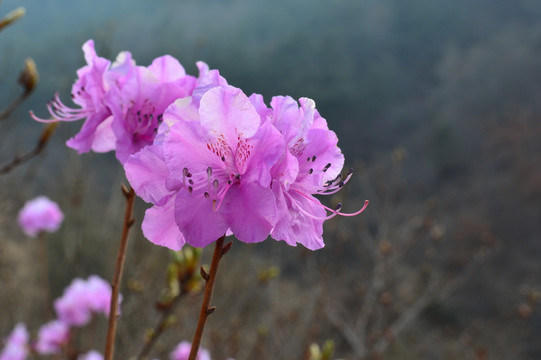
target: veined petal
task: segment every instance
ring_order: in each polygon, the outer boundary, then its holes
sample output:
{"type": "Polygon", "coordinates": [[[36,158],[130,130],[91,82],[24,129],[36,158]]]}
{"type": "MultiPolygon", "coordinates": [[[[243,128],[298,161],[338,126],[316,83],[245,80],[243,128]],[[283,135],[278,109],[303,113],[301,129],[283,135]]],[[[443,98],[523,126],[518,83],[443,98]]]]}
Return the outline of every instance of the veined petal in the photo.
{"type": "Polygon", "coordinates": [[[162,146],[157,145],[153,145],[144,148],[135,154],[129,157],[128,161],[124,165],[124,167],[128,180],[138,196],[139,196],[145,201],[152,204],[161,205],[167,198],[170,193],[165,184],[169,171],[165,163],[162,146]]]}
{"type": "Polygon", "coordinates": [[[307,189],[314,193],[327,181],[334,179],[342,170],[344,163],[344,157],[340,149],[337,145],[338,140],[335,133],[331,130],[319,129],[311,129],[307,135],[306,144],[302,153],[299,157],[299,175],[296,182],[308,187],[307,189]]]}
{"type": "Polygon", "coordinates": [[[325,247],[322,236],[323,232],[323,223],[327,213],[323,207],[317,205],[318,200],[314,198],[315,202],[309,200],[294,192],[290,192],[285,196],[278,194],[277,199],[278,212],[279,216],[278,222],[272,231],[271,236],[277,240],[284,240],[287,244],[292,245],[299,243],[311,250],[315,250],[325,247]]]}
{"type": "Polygon", "coordinates": [[[142,229],[145,236],[148,240],[155,244],[166,247],[175,251],[180,250],[186,242],[184,236],[179,229],[175,221],[175,197],[171,195],[163,205],[156,205],[145,212],[145,216],[142,225],[142,229]]]}
{"type": "Polygon", "coordinates": [[[256,134],[249,140],[253,147],[248,157],[244,166],[239,166],[239,170],[243,170],[242,167],[246,167],[246,171],[243,175],[243,180],[258,182],[261,186],[268,187],[271,182],[271,168],[276,164],[284,157],[287,150],[283,137],[277,129],[269,122],[265,122],[261,126],[256,134]]]}
{"type": "Polygon", "coordinates": [[[246,95],[240,89],[230,86],[225,87],[216,87],[209,90],[204,94],[201,100],[199,112],[201,117],[201,125],[211,135],[216,138],[223,136],[233,151],[236,151],[237,143],[241,139],[251,138],[257,131],[261,121],[259,115],[246,95]]]}
{"type": "Polygon", "coordinates": [[[66,143],[67,146],[76,150],[80,153],[82,153],[90,151],[95,140],[96,132],[98,126],[110,116],[110,112],[106,109],[102,109],[100,112],[90,115],[86,120],[83,125],[81,129],[73,138],[69,139],[66,143]]]}
{"type": "Polygon", "coordinates": [[[164,55],[153,60],[152,64],[148,68],[156,77],[159,82],[168,82],[173,81],[182,77],[186,76],[185,70],[178,60],[173,57],[169,55],[164,55]]]}
{"type": "Polygon", "coordinates": [[[174,216],[179,229],[184,234],[186,242],[191,245],[197,247],[204,247],[213,242],[225,234],[229,227],[221,211],[214,211],[212,200],[195,196],[185,191],[181,191],[176,194],[174,216]]]}
{"type": "MultiPolygon", "coordinates": [[[[207,136],[201,128],[200,123],[191,121],[188,122],[180,121],[173,125],[165,136],[165,139],[163,144],[165,161],[169,170],[169,180],[172,184],[177,183],[183,178],[184,169],[188,169],[191,173],[197,175],[201,174],[206,180],[208,167],[219,168],[225,166],[222,160],[207,148],[207,136]]],[[[198,178],[192,181],[202,180],[198,178]]]]}
{"type": "Polygon", "coordinates": [[[115,149],[116,143],[116,138],[111,127],[111,124],[113,120],[113,116],[109,116],[97,126],[91,148],[95,152],[102,153],[111,151],[115,149]]]}
{"type": "Polygon", "coordinates": [[[259,114],[261,118],[261,122],[265,121],[270,117],[272,113],[272,109],[268,108],[264,102],[263,96],[259,94],[253,93],[249,98],[251,102],[254,106],[256,110],[259,114]]]}
{"type": "Polygon", "coordinates": [[[230,188],[225,198],[223,207],[230,227],[235,236],[241,241],[248,243],[260,242],[266,239],[275,224],[276,218],[276,205],[274,195],[269,187],[263,187],[255,183],[244,183],[239,186],[234,186],[230,188]]]}

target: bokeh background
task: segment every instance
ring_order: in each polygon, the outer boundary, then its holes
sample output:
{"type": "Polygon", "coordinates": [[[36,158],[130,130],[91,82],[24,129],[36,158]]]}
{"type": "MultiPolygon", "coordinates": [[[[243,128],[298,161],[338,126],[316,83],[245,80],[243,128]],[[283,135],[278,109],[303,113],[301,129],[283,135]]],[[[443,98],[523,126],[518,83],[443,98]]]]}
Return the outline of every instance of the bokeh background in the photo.
{"type": "MultiPolygon", "coordinates": [[[[0,16],[22,5],[28,11],[22,20],[0,32],[0,109],[22,92],[16,80],[26,57],[33,57],[41,76],[38,88],[0,127],[0,166],[33,146],[43,127],[28,116],[29,109],[46,117],[45,103],[57,91],[67,100],[77,69],[85,64],[80,46],[88,39],[95,39],[98,54],[113,60],[119,51],[129,50],[140,65],[166,53],[177,57],[191,74],[196,75],[195,61],[203,60],[246,93],[262,93],[268,103],[273,95],[314,98],[319,111],[337,134],[347,162],[356,172],[347,187],[326,203],[333,205],[343,200],[345,210],[357,210],[366,198],[372,202],[364,214],[354,218],[334,218],[326,224],[326,248],[314,253],[270,240],[253,246],[237,242],[222,262],[214,302],[218,307],[203,342],[215,359],[305,359],[310,343],[335,342],[334,358],[437,359],[541,359],[541,316],[537,303],[541,294],[541,124],[541,3],[534,0],[486,0],[464,1],[430,0],[192,0],[42,1],[4,0],[0,5],[0,16]],[[280,269],[277,277],[266,277],[272,267],[280,269]]],[[[63,144],[79,130],[81,123],[61,124],[44,154],[0,178],[0,337],[5,337],[20,320],[33,331],[50,318],[43,309],[36,241],[26,238],[16,225],[16,214],[25,201],[43,193],[59,203],[67,216],[60,232],[47,237],[52,299],[58,297],[73,278],[96,274],[111,280],[125,203],[119,188],[125,177],[113,154],[77,154],[63,144]]],[[[148,328],[154,327],[158,314],[153,305],[164,286],[168,251],[147,243],[137,224],[131,236],[123,287],[124,311],[119,323],[118,356],[124,359],[136,354],[148,328]]],[[[176,343],[192,337],[200,296],[187,297],[176,312],[179,319],[157,344],[153,356],[165,359],[176,343]]],[[[82,349],[102,348],[106,322],[102,318],[76,336],[82,349]]],[[[147,205],[139,199],[135,208],[139,225],[147,205]]]]}

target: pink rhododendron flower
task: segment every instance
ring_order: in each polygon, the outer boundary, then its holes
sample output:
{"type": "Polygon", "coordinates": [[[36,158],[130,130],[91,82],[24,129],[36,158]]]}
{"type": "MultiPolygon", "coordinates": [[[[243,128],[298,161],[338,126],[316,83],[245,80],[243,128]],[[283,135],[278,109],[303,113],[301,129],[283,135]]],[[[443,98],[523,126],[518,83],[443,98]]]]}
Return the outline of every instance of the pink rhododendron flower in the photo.
{"type": "Polygon", "coordinates": [[[82,354],[77,357],[77,360],[103,360],[103,355],[97,351],[95,350],[93,350],[86,353],[87,354],[82,354]]]}
{"type": "Polygon", "coordinates": [[[58,318],[63,322],[71,326],[84,326],[89,322],[93,313],[101,313],[107,316],[109,315],[109,306],[112,292],[109,284],[104,280],[95,275],[89,277],[88,281],[78,278],[73,280],[71,284],[65,289],[62,297],[55,300],[54,305],[58,318]]]}
{"type": "MultiPolygon", "coordinates": [[[[367,204],[356,213],[346,214],[339,212],[341,204],[334,210],[323,205],[312,195],[327,195],[336,193],[350,178],[353,171],[349,172],[346,178],[342,179],[341,172],[344,162],[344,157],[337,145],[338,139],[335,133],[328,129],[327,123],[318,113],[313,100],[306,98],[299,99],[300,107],[294,99],[280,96],[273,98],[271,102],[272,112],[261,110],[263,105],[259,105],[260,111],[280,132],[284,137],[288,150],[280,163],[276,164],[271,171],[273,180],[272,188],[276,197],[279,218],[271,234],[273,238],[284,241],[293,246],[299,243],[312,250],[324,247],[322,235],[324,221],[336,215],[354,216],[362,212],[367,204]],[[332,213],[327,217],[327,211],[332,213]]],[[[251,97],[254,103],[261,104],[263,99],[256,95],[251,97]]]]}
{"type": "Polygon", "coordinates": [[[73,109],[63,104],[58,96],[47,106],[53,120],[44,120],[32,115],[36,120],[44,122],[55,121],[74,121],[85,119],[80,132],[67,142],[68,146],[75,149],[80,153],[91,151],[99,152],[116,151],[116,155],[120,162],[124,163],[129,155],[152,143],[165,108],[178,98],[190,95],[194,89],[196,80],[193,76],[186,75],[183,67],[177,60],[168,55],[156,58],[149,67],[136,66],[129,52],[121,52],[113,65],[109,60],[99,57],[94,50],[94,42],[90,40],[84,44],[83,49],[87,65],[77,71],[78,79],[72,87],[72,100],[81,108],[73,109]]]}
{"type": "Polygon", "coordinates": [[[23,360],[27,358],[28,354],[28,348],[27,346],[29,338],[29,334],[24,324],[18,323],[14,329],[7,339],[4,348],[0,354],[0,360],[23,360]]]}
{"type": "Polygon", "coordinates": [[[40,196],[30,201],[26,202],[25,206],[20,211],[18,217],[18,222],[24,233],[29,236],[34,237],[41,231],[54,232],[58,230],[63,220],[64,216],[58,205],[44,196],[40,196]]]}
{"type": "MultiPolygon", "coordinates": [[[[188,360],[191,348],[191,343],[185,341],[180,342],[174,350],[174,351],[170,353],[170,360],[188,360]]],[[[211,360],[209,351],[203,348],[199,348],[196,360],[211,360]]]]}
{"type": "Polygon", "coordinates": [[[239,240],[250,243],[264,241],[276,223],[276,202],[272,191],[270,169],[280,160],[285,150],[283,136],[268,122],[263,124],[255,107],[240,89],[225,85],[211,88],[202,95],[199,104],[191,100],[181,99],[167,109],[164,115],[165,130],[162,141],[144,149],[130,158],[125,165],[126,174],[135,191],[146,201],[156,204],[144,215],[143,230],[149,241],[177,250],[186,242],[194,246],[206,246],[230,230],[239,240]]]}
{"type": "Polygon", "coordinates": [[[67,344],[69,340],[69,326],[65,323],[59,320],[55,320],[41,326],[38,332],[38,339],[34,346],[35,350],[40,354],[44,355],[53,354],[59,354],[63,345],[67,344]]]}

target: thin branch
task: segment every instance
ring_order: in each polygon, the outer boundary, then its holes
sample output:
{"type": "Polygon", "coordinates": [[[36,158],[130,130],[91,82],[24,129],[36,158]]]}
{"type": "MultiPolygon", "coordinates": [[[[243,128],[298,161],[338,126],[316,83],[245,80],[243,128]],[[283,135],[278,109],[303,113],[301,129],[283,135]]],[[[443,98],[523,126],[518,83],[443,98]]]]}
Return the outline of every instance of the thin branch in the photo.
{"type": "Polygon", "coordinates": [[[112,291],[109,315],[109,322],[106,345],[104,357],[105,360],[112,360],[114,351],[114,344],[116,332],[116,324],[118,316],[118,300],[119,290],[121,283],[124,264],[126,255],[127,243],[129,231],[134,222],[133,213],[135,194],[133,188],[128,189],[122,184],[122,190],[126,200],[126,205],[123,228],[122,235],[117,255],[115,272],[112,283],[112,291]]]}
{"type": "Polygon", "coordinates": [[[364,338],[360,337],[358,333],[350,326],[343,319],[339,318],[335,311],[330,308],[330,306],[324,306],[324,310],[326,315],[328,319],[331,323],[340,333],[344,339],[349,345],[355,353],[359,359],[363,359],[366,355],[367,351],[366,347],[364,343],[364,338]]]}
{"type": "Polygon", "coordinates": [[[40,154],[44,149],[49,140],[58,124],[59,123],[51,123],[47,124],[41,134],[37,144],[32,150],[26,153],[21,156],[17,156],[9,163],[1,167],[0,168],[0,176],[8,173],[18,166],[19,166],[40,154]]]}
{"type": "Polygon", "coordinates": [[[219,262],[224,254],[225,255],[230,248],[232,243],[231,242],[224,246],[225,234],[216,241],[214,252],[209,273],[207,273],[201,266],[201,276],[206,280],[204,294],[199,317],[197,328],[193,338],[192,345],[189,357],[189,360],[196,360],[196,358],[200,344],[203,332],[207,317],[214,312],[215,308],[210,306],[213,288],[217,273],[219,262]]]}
{"type": "Polygon", "coordinates": [[[143,346],[136,359],[138,360],[143,359],[148,355],[155,344],[157,340],[169,326],[169,319],[171,314],[176,307],[180,303],[181,295],[180,293],[178,296],[176,296],[168,307],[161,312],[160,318],[157,324],[152,331],[151,335],[149,337],[145,342],[143,346]]]}
{"type": "Polygon", "coordinates": [[[29,94],[25,92],[21,94],[10,103],[5,109],[0,112],[0,121],[2,121],[8,118],[15,109],[27,98],[29,94]]]}
{"type": "Polygon", "coordinates": [[[495,253],[495,250],[489,250],[488,253],[482,253],[474,255],[473,259],[463,271],[444,286],[438,290],[436,285],[438,281],[431,279],[425,291],[421,297],[390,326],[386,332],[387,336],[381,339],[373,346],[376,353],[382,354],[390,344],[392,339],[396,338],[414,319],[416,319],[425,308],[436,300],[443,300],[449,297],[455,290],[469,279],[481,263],[486,261],[487,256],[495,253]]]}

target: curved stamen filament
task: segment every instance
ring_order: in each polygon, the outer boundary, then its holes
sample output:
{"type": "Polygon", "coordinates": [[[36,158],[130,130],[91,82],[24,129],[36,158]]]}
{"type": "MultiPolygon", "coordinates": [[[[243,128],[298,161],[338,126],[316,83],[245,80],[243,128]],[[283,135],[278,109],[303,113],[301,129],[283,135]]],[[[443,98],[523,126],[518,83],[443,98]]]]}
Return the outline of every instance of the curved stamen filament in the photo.
{"type": "Polygon", "coordinates": [[[309,200],[318,205],[322,207],[328,211],[333,213],[337,215],[346,216],[355,216],[361,213],[365,210],[369,203],[370,202],[366,199],[364,205],[361,209],[354,213],[343,213],[337,210],[333,209],[330,208],[322,204],[318,201],[312,197],[309,196],[298,190],[294,189],[289,189],[293,191],[294,191],[309,200]]]}
{"type": "Polygon", "coordinates": [[[334,212],[330,215],[323,217],[319,217],[309,213],[298,203],[298,201],[293,198],[286,192],[283,193],[290,199],[292,203],[299,212],[312,219],[317,220],[325,221],[334,217],[339,214],[335,212],[334,212]]]}
{"type": "Polygon", "coordinates": [[[46,106],[53,119],[44,119],[37,117],[31,110],[30,113],[31,117],[38,122],[47,123],[62,121],[70,122],[80,120],[88,116],[93,110],[88,108],[73,109],[63,104],[59,97],[58,93],[56,93],[54,98],[46,106]]]}

